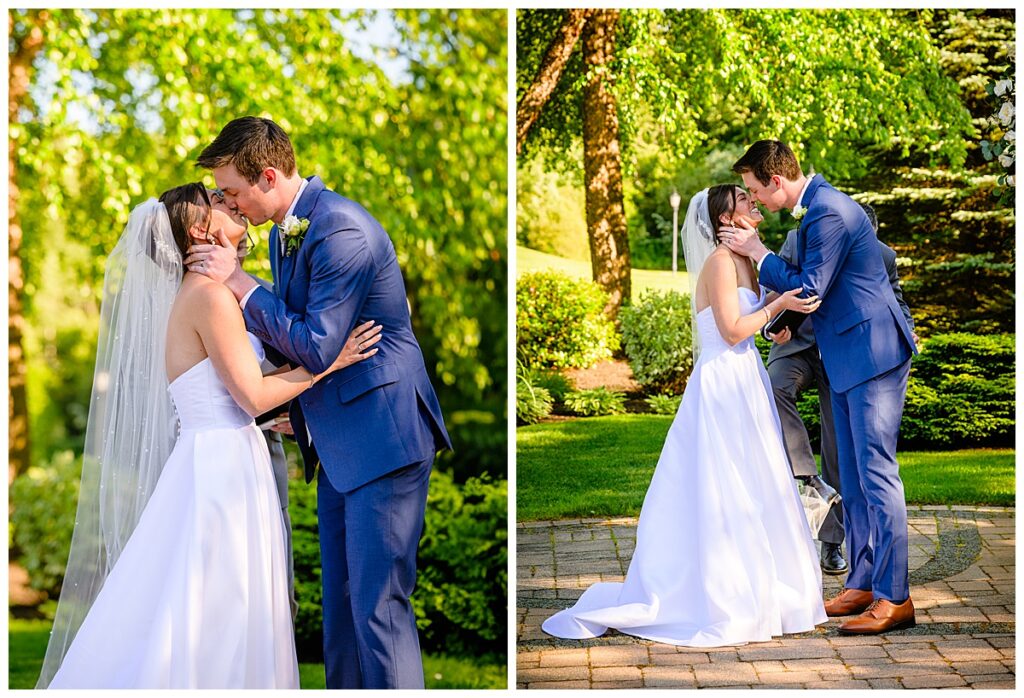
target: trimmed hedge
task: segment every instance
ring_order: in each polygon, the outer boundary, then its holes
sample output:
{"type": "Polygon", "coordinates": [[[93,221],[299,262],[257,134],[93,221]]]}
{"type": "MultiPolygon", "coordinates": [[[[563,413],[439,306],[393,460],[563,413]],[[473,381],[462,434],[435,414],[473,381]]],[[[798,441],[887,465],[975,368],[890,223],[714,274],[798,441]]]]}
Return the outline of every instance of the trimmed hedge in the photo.
{"type": "Polygon", "coordinates": [[[645,291],[636,305],[624,307],[620,312],[624,352],[627,357],[635,379],[650,391],[667,394],[681,394],[693,367],[691,311],[689,296],[673,291],[663,292],[645,291]]]}
{"type": "MultiPolygon", "coordinates": [[[[932,450],[984,447],[1012,447],[1014,443],[1015,417],[1015,338],[1014,334],[982,335],[954,333],[935,336],[925,341],[921,352],[913,361],[901,426],[899,447],[932,450]]],[[[820,418],[817,391],[809,390],[801,394],[798,409],[816,446],[820,441],[820,418]]]]}
{"type": "Polygon", "coordinates": [[[553,368],[586,368],[601,360],[609,359],[619,347],[619,340],[612,322],[603,313],[609,297],[596,283],[574,279],[558,272],[534,272],[520,275],[517,280],[516,297],[517,350],[521,363],[528,367],[553,368]]]}

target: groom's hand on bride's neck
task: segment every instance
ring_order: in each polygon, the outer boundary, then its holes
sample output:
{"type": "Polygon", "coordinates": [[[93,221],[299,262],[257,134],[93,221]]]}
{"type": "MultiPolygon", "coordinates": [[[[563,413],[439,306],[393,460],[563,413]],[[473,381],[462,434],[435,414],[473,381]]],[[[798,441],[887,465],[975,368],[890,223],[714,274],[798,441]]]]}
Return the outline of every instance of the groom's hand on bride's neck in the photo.
{"type": "Polygon", "coordinates": [[[743,221],[739,221],[737,226],[722,226],[719,230],[719,238],[730,250],[738,254],[745,256],[757,263],[769,252],[760,239],[756,229],[743,221]]]}
{"type": "Polygon", "coordinates": [[[213,280],[225,284],[233,293],[239,300],[257,283],[241,270],[237,250],[223,230],[218,230],[213,233],[218,244],[201,244],[193,245],[188,256],[183,262],[194,273],[202,274],[213,280]]]}

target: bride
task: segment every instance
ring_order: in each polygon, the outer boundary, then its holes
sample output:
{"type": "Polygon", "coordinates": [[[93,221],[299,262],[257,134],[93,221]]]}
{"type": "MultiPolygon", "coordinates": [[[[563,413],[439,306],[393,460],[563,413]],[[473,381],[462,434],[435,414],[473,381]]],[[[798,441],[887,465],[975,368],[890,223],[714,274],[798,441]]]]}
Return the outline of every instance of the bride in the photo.
{"type": "Polygon", "coordinates": [[[597,583],[585,591],[574,606],[547,619],[541,627],[552,636],[573,639],[593,638],[612,628],[631,635],[676,645],[707,647],[765,641],[782,634],[803,632],[827,621],[821,594],[821,574],[810,531],[789,467],[767,374],[752,336],[772,317],[786,308],[809,314],[818,308],[818,298],[800,299],[796,288],[767,303],[749,261],[718,244],[718,228],[745,216],[759,221],[762,216],[743,190],[733,185],[719,185],[695,194],[690,203],[684,227],[695,326],[694,339],[697,361],[665,443],[640,514],[635,551],[624,583],[597,583]]]}
{"type": "Polygon", "coordinates": [[[85,445],[80,496],[69,560],[38,688],[298,688],[299,680],[288,592],[284,526],[266,443],[252,417],[295,397],[326,374],[375,354],[380,327],[358,326],[335,362],[324,374],[312,375],[302,367],[261,376],[262,345],[246,331],[239,307],[226,287],[183,269],[182,261],[193,242],[227,241],[236,248],[246,234],[247,221],[218,200],[199,182],[175,188],[134,208],[122,237],[107,261],[96,366],[85,445]]]}

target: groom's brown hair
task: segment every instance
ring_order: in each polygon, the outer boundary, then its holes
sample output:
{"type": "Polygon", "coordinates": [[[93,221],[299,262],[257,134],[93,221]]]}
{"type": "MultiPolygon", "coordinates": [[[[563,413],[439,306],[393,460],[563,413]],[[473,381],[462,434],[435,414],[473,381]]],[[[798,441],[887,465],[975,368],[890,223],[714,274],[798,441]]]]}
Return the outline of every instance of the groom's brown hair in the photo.
{"type": "Polygon", "coordinates": [[[289,138],[282,128],[270,119],[247,116],[233,120],[225,126],[212,143],[204,149],[197,160],[197,165],[210,170],[233,164],[240,175],[251,184],[255,184],[264,170],[269,167],[275,168],[292,177],[296,171],[294,152],[289,138]]]}
{"type": "Polygon", "coordinates": [[[803,174],[794,153],[785,143],[775,140],[762,140],[754,143],[740,159],[732,167],[733,172],[741,175],[749,171],[763,185],[767,186],[774,175],[778,175],[790,180],[796,180],[803,174]]]}

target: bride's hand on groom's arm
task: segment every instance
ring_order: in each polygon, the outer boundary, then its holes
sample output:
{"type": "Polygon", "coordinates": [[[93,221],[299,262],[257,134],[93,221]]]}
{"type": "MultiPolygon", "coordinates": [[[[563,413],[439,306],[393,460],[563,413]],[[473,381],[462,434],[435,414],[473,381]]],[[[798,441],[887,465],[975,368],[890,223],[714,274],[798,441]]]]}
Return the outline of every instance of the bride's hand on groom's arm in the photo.
{"type": "Polygon", "coordinates": [[[374,346],[381,340],[382,326],[371,320],[357,326],[353,330],[338,356],[327,370],[316,376],[317,380],[333,372],[369,358],[378,352],[378,348],[374,346]]]}
{"type": "Polygon", "coordinates": [[[816,295],[810,296],[806,298],[800,298],[798,295],[804,292],[804,288],[796,288],[781,294],[775,302],[779,304],[781,310],[791,310],[802,313],[811,313],[817,310],[821,303],[821,299],[816,295]]]}

